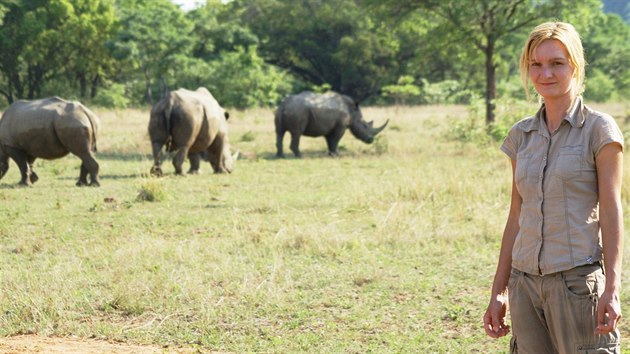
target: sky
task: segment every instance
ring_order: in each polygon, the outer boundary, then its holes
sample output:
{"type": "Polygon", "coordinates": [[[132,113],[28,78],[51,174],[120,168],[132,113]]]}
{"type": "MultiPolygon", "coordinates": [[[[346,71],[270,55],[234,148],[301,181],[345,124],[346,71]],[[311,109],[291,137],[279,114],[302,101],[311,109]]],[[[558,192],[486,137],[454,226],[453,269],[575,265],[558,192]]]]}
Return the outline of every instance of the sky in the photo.
{"type": "Polygon", "coordinates": [[[184,11],[188,11],[191,10],[200,4],[206,2],[203,0],[170,0],[174,3],[180,6],[184,11]]]}

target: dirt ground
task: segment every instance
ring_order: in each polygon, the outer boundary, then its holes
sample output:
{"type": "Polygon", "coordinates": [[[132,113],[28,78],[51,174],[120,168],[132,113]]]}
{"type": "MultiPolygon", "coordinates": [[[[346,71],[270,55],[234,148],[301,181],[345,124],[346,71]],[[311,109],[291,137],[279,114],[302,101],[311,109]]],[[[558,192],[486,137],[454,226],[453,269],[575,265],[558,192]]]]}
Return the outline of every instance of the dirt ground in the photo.
{"type": "Polygon", "coordinates": [[[45,337],[34,335],[21,335],[12,337],[0,338],[0,354],[32,354],[36,353],[55,354],[152,354],[156,353],[163,354],[182,354],[205,353],[196,349],[170,348],[163,348],[151,346],[143,346],[112,343],[100,340],[95,340],[79,338],[57,338],[45,337]]]}

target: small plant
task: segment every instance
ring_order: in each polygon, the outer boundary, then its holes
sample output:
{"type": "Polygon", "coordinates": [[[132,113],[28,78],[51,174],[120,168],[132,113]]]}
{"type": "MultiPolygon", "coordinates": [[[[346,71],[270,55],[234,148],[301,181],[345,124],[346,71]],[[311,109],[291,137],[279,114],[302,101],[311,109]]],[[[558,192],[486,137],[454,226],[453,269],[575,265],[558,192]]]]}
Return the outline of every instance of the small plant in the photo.
{"type": "Polygon", "coordinates": [[[537,104],[521,100],[517,100],[510,98],[501,98],[496,100],[496,120],[490,125],[485,125],[485,105],[482,100],[478,100],[470,105],[470,112],[468,118],[456,122],[449,131],[450,138],[462,142],[472,142],[479,145],[486,145],[493,141],[498,142],[503,140],[511,128],[516,122],[529,116],[534,115],[537,109],[537,104]]]}
{"type": "Polygon", "coordinates": [[[256,136],[255,135],[252,131],[248,131],[241,136],[241,141],[244,142],[250,142],[254,141],[256,136]]]}
{"type": "Polygon", "coordinates": [[[166,193],[163,186],[159,180],[155,179],[150,179],[141,184],[138,196],[137,196],[136,200],[142,202],[146,201],[151,202],[158,202],[162,201],[166,199],[166,193]]]}
{"type": "Polygon", "coordinates": [[[389,150],[389,143],[388,139],[384,136],[377,136],[373,144],[376,154],[381,155],[387,153],[389,150]]]}

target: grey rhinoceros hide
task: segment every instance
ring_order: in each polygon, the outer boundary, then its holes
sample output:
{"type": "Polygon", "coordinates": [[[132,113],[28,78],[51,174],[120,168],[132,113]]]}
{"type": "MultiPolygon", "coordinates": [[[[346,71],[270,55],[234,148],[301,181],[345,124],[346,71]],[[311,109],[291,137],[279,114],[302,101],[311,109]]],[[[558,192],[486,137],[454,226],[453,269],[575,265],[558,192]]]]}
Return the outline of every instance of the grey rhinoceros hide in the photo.
{"type": "Polygon", "coordinates": [[[300,157],[299,142],[302,135],[312,137],[324,136],[327,143],[329,155],[334,156],[338,155],[338,145],[347,128],[357,138],[366,143],[372,143],[376,135],[384,129],[388,121],[379,128],[373,128],[373,123],[364,121],[358,103],[349,97],[335,92],[329,92],[322,94],[317,94],[309,91],[305,91],[298,94],[287,97],[275,112],[275,120],[277,156],[283,158],[283,138],[285,133],[289,132],[291,136],[291,143],[290,148],[296,157],[300,157]]]}
{"type": "Polygon", "coordinates": [[[10,105],[4,113],[0,122],[0,179],[8,169],[8,158],[13,159],[19,167],[21,174],[20,184],[27,185],[37,182],[38,178],[32,167],[36,158],[57,159],[71,153],[79,157],[82,161],[79,178],[78,186],[88,185],[87,175],[90,175],[90,185],[98,186],[100,184],[98,176],[99,166],[93,154],[96,150],[97,137],[100,127],[100,122],[97,116],[85,106],[78,102],[64,100],[58,97],[54,97],[32,101],[20,100],[10,105]]]}
{"type": "Polygon", "coordinates": [[[232,172],[236,157],[231,155],[228,137],[228,129],[227,120],[229,116],[212,95],[206,88],[200,87],[195,91],[180,89],[171,92],[153,106],[149,126],[149,133],[153,150],[154,164],[150,172],[154,175],[160,176],[164,173],[161,168],[161,155],[162,149],[166,144],[166,150],[176,152],[173,158],[173,163],[176,174],[183,175],[182,165],[187,156],[191,165],[188,173],[197,173],[199,170],[201,154],[205,154],[215,173],[232,172]]]}

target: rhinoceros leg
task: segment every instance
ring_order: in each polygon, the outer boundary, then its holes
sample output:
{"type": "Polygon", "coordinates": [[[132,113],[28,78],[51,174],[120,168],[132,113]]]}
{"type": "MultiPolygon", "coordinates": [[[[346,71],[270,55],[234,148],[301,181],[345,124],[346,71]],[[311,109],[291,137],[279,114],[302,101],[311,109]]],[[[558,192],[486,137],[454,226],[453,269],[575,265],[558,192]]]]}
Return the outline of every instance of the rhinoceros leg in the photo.
{"type": "Polygon", "coordinates": [[[9,156],[3,153],[1,146],[0,148],[0,179],[2,179],[4,175],[6,175],[7,172],[9,168],[9,156]]]}
{"type": "Polygon", "coordinates": [[[296,158],[301,158],[302,156],[299,149],[299,145],[301,134],[297,132],[290,132],[291,136],[291,139],[290,148],[296,158]]]}
{"type": "Polygon", "coordinates": [[[38,175],[35,172],[33,166],[36,158],[31,156],[28,156],[27,158],[27,162],[31,173],[29,177],[31,183],[34,183],[38,181],[39,179],[38,175]]]}
{"type": "Polygon", "coordinates": [[[92,186],[100,186],[100,183],[98,175],[99,171],[99,165],[91,152],[86,152],[78,155],[82,162],[80,170],[80,174],[78,182],[75,184],[78,186],[85,186],[89,185],[92,186]],[[88,185],[87,177],[88,173],[90,176],[90,181],[88,185]]]}
{"type": "Polygon", "coordinates": [[[177,152],[173,158],[172,162],[175,169],[175,173],[178,175],[184,175],[182,168],[184,162],[188,154],[188,148],[186,147],[181,147],[177,152]]]}
{"type": "Polygon", "coordinates": [[[189,152],[188,157],[190,164],[190,168],[188,172],[188,174],[198,174],[200,169],[200,167],[201,153],[190,153],[189,152]]]}
{"type": "Polygon", "coordinates": [[[338,144],[345,132],[345,129],[337,129],[325,137],[327,143],[329,156],[333,157],[338,156],[338,144]]]}
{"type": "Polygon", "coordinates": [[[17,164],[21,174],[21,181],[17,184],[27,186],[31,184],[31,180],[30,177],[32,172],[30,166],[28,162],[28,157],[26,153],[18,149],[10,147],[3,147],[7,153],[17,164]]]}
{"type": "Polygon", "coordinates": [[[280,158],[284,158],[283,147],[283,141],[286,130],[279,128],[276,132],[276,144],[277,152],[276,157],[280,158]]]}
{"type": "Polygon", "coordinates": [[[164,143],[156,142],[152,142],[152,149],[154,161],[154,163],[150,171],[150,174],[157,177],[161,177],[163,176],[163,172],[161,166],[161,157],[160,157],[163,144],[164,143]]]}

